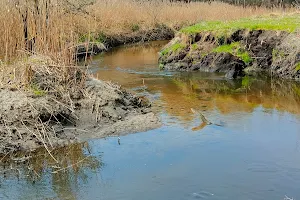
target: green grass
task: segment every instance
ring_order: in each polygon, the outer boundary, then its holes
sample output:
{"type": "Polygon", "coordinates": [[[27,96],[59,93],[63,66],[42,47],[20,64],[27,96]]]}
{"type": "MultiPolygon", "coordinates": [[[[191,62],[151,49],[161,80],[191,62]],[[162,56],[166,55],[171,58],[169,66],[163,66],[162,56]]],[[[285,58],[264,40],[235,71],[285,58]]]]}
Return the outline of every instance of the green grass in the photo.
{"type": "Polygon", "coordinates": [[[247,51],[242,48],[240,43],[239,42],[235,42],[233,43],[219,46],[212,50],[213,52],[220,53],[230,53],[238,57],[247,64],[249,64],[252,60],[252,59],[247,51]]]}
{"type": "Polygon", "coordinates": [[[79,39],[78,37],[78,42],[81,43],[88,42],[86,41],[92,42],[96,42],[103,43],[106,39],[106,35],[102,32],[98,33],[96,33],[84,34],[80,35],[79,39]]]}
{"type": "Polygon", "coordinates": [[[160,63],[159,65],[159,69],[162,70],[164,69],[164,64],[160,63]]]}
{"type": "Polygon", "coordinates": [[[44,96],[48,93],[46,91],[42,90],[35,84],[31,84],[30,87],[31,85],[31,89],[34,95],[38,97],[44,96]]]}
{"type": "Polygon", "coordinates": [[[255,30],[280,30],[290,32],[294,32],[300,28],[300,15],[292,15],[288,16],[273,17],[257,18],[250,18],[224,22],[220,21],[212,21],[202,22],[192,26],[181,29],[181,32],[190,34],[208,31],[212,31],[218,34],[225,35],[234,31],[242,29],[255,30]]]}
{"type": "Polygon", "coordinates": [[[295,93],[299,96],[300,96],[300,90],[295,83],[294,85],[293,83],[293,88],[295,93]]]}
{"type": "Polygon", "coordinates": [[[191,45],[192,50],[196,50],[198,48],[198,44],[196,43],[195,43],[191,45]]]}
{"type": "Polygon", "coordinates": [[[139,30],[140,30],[140,26],[138,24],[134,24],[131,26],[131,30],[134,32],[135,32],[139,30]]]}
{"type": "Polygon", "coordinates": [[[300,62],[298,62],[295,67],[295,70],[298,71],[300,70],[300,62]]]}
{"type": "Polygon", "coordinates": [[[235,42],[233,43],[219,46],[214,49],[213,48],[213,52],[221,53],[222,52],[233,53],[234,50],[238,48],[240,48],[240,44],[239,42],[235,42]]]}
{"type": "Polygon", "coordinates": [[[162,50],[161,53],[163,55],[167,55],[171,52],[177,52],[181,50],[186,47],[186,45],[181,43],[176,43],[171,46],[167,48],[162,50]]]}

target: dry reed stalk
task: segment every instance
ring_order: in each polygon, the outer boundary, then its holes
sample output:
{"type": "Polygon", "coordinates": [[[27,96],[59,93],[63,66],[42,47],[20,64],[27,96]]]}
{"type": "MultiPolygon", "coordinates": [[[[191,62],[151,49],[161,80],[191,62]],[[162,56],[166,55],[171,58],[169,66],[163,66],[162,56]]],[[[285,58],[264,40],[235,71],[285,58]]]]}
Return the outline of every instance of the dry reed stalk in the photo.
{"type": "MultiPolygon", "coordinates": [[[[134,29],[148,29],[158,23],[167,25],[173,27],[191,24],[204,20],[232,20],[247,17],[265,15],[271,13],[282,13],[282,9],[278,8],[269,9],[262,7],[248,7],[244,8],[239,6],[235,6],[220,2],[212,2],[211,4],[202,2],[192,2],[188,4],[179,2],[180,3],[170,3],[169,1],[155,0],[150,1],[144,0],[139,1],[127,0],[98,0],[96,4],[90,7],[91,11],[97,20],[95,27],[99,30],[113,34],[121,34],[125,32],[130,32],[134,29]]],[[[285,12],[291,12],[295,9],[291,9],[285,12]]]]}

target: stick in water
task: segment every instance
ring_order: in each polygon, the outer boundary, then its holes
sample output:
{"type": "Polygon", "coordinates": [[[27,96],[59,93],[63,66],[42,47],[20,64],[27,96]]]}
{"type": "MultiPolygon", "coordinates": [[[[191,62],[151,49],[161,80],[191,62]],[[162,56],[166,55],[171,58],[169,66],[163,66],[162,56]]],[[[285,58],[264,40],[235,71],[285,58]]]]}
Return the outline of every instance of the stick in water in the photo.
{"type": "Polygon", "coordinates": [[[204,115],[198,111],[195,111],[192,107],[191,110],[194,114],[199,114],[202,121],[208,125],[211,125],[212,123],[206,119],[204,115]]]}

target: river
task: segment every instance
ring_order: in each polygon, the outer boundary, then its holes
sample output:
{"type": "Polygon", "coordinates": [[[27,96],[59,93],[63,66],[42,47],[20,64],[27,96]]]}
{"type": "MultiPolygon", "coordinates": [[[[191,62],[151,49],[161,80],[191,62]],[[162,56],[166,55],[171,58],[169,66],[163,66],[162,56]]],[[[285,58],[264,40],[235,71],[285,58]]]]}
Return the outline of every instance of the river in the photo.
{"type": "Polygon", "coordinates": [[[136,45],[123,46],[96,57],[90,62],[90,70],[99,78],[117,83],[141,96],[149,98],[155,111],[161,118],[163,126],[155,130],[123,136],[119,138],[93,139],[81,144],[76,144],[53,152],[53,156],[60,160],[67,167],[63,170],[55,168],[55,164],[47,152],[40,152],[32,157],[29,161],[1,166],[0,171],[0,199],[76,199],[85,200],[92,199],[115,200],[188,200],[193,199],[230,200],[234,199],[277,200],[283,199],[287,196],[296,199],[300,198],[300,84],[296,82],[253,77],[247,77],[235,81],[224,79],[222,74],[211,74],[195,72],[170,72],[160,71],[157,62],[159,50],[167,41],[136,45]],[[202,122],[201,115],[211,122],[211,126],[202,122]]]}

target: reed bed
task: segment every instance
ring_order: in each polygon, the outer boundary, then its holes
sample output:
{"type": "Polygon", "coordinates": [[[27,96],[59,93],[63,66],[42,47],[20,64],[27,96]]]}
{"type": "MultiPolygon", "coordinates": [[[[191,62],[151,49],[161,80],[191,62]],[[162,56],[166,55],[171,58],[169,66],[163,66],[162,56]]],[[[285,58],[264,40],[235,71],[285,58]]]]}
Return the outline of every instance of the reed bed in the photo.
{"type": "MultiPolygon", "coordinates": [[[[95,36],[99,39],[103,35],[119,35],[137,32],[143,30],[150,30],[158,24],[162,24],[175,29],[201,21],[206,20],[230,20],[253,16],[266,15],[272,13],[282,14],[283,12],[280,8],[269,9],[261,7],[250,7],[244,8],[220,2],[212,2],[211,4],[203,2],[180,3],[182,2],[171,3],[166,0],[153,0],[149,1],[145,0],[85,0],[81,1],[77,0],[66,1],[50,0],[42,0],[38,2],[33,0],[20,1],[11,1],[1,0],[0,3],[0,36],[0,60],[3,62],[8,62],[20,56],[23,57],[29,50],[33,53],[45,54],[65,63],[69,63],[72,52],[72,47],[80,41],[88,41],[95,36]],[[27,29],[27,36],[24,35],[24,29],[25,25],[27,29]]],[[[294,12],[292,8],[284,12],[294,12]]]]}
{"type": "Polygon", "coordinates": [[[269,9],[264,7],[247,7],[245,8],[220,2],[212,2],[211,4],[204,2],[178,3],[170,3],[169,1],[157,0],[150,1],[116,0],[98,0],[94,5],[90,7],[98,21],[97,28],[99,28],[103,31],[108,31],[112,33],[121,33],[125,31],[129,31],[137,26],[146,29],[153,26],[158,23],[165,24],[172,27],[180,27],[205,20],[233,20],[241,18],[264,15],[272,13],[281,14],[284,12],[293,12],[295,9],[289,9],[284,11],[280,8],[269,9]]]}

